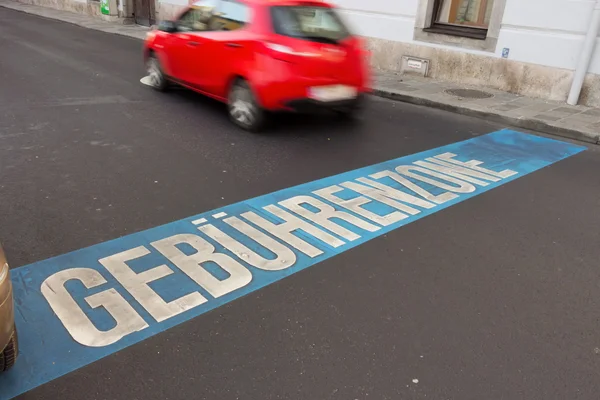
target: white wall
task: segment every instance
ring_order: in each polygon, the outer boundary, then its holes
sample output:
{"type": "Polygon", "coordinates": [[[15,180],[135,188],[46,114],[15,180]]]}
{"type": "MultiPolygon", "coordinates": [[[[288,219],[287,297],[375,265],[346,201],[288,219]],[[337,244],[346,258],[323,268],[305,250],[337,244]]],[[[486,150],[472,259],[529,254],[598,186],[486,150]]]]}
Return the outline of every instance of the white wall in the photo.
{"type": "Polygon", "coordinates": [[[187,0],[158,0],[158,3],[162,3],[174,5],[183,6],[187,6],[189,5],[189,1],[187,0]]]}
{"type": "MultiPolygon", "coordinates": [[[[589,24],[595,0],[507,0],[498,43],[495,53],[490,53],[474,50],[470,51],[447,46],[413,41],[414,27],[419,2],[428,0],[333,0],[342,10],[347,20],[359,34],[370,37],[450,49],[497,57],[501,56],[503,47],[510,49],[509,58],[513,60],[567,69],[575,69],[576,64],[586,31],[589,24]]],[[[598,44],[589,72],[600,74],[600,44],[598,44]]]]}
{"type": "Polygon", "coordinates": [[[419,0],[333,0],[332,2],[342,8],[345,18],[360,35],[396,41],[408,42],[412,41],[416,16],[419,0]]]}
{"type": "MultiPolygon", "coordinates": [[[[504,15],[497,53],[500,54],[504,47],[510,48],[510,58],[520,61],[568,69],[575,69],[577,61],[590,20],[595,1],[591,0],[508,0],[504,15]]],[[[600,75],[600,47],[597,43],[594,59],[589,71],[600,75]]]]}

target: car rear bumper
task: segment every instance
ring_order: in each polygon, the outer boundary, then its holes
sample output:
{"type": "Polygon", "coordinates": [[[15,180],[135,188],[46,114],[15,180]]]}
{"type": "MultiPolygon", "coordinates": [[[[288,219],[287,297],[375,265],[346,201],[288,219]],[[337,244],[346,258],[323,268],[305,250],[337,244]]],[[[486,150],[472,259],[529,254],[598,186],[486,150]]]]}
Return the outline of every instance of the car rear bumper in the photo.
{"type": "MultiPolygon", "coordinates": [[[[0,282],[0,351],[4,350],[4,349],[9,342],[14,332],[14,309],[12,287],[9,273],[0,282]]],[[[0,273],[2,268],[6,263],[6,261],[2,250],[0,247],[0,273]]]]}
{"type": "Polygon", "coordinates": [[[320,101],[308,98],[299,98],[286,101],[283,104],[286,109],[294,111],[305,112],[309,112],[321,109],[330,109],[357,108],[362,103],[364,95],[360,94],[358,97],[351,99],[335,101],[320,101]]]}
{"type": "Polygon", "coordinates": [[[266,57],[259,57],[259,67],[254,75],[250,77],[259,100],[263,108],[274,111],[295,109],[299,105],[303,107],[330,107],[339,102],[321,102],[310,99],[309,93],[311,88],[339,85],[344,85],[354,87],[360,95],[371,92],[367,85],[369,72],[365,69],[354,72],[340,72],[339,76],[303,76],[296,73],[292,64],[266,57]]]}
{"type": "Polygon", "coordinates": [[[289,80],[288,82],[282,83],[274,83],[270,85],[266,85],[261,88],[259,95],[263,107],[267,109],[275,111],[280,110],[296,110],[299,108],[333,108],[356,103],[364,94],[369,92],[369,89],[353,82],[338,81],[332,80],[320,80],[316,81],[299,80],[295,81],[289,80]],[[309,97],[309,91],[311,87],[338,85],[345,85],[352,86],[357,89],[358,97],[346,100],[326,101],[320,101],[309,97]]]}

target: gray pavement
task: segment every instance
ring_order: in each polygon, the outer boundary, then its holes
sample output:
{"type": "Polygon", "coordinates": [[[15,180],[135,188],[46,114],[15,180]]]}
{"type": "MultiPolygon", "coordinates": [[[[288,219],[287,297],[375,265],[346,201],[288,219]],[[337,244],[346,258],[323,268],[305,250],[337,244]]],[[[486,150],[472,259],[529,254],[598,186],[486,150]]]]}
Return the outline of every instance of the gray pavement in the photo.
{"type": "Polygon", "coordinates": [[[377,71],[374,87],[375,94],[392,99],[441,109],[471,116],[479,117],[515,126],[579,140],[596,144],[600,144],[600,108],[582,106],[584,105],[572,106],[562,102],[532,98],[481,87],[455,83],[437,81],[432,79],[391,72],[377,71]],[[470,93],[463,94],[463,90],[478,92],[472,98],[470,93]],[[451,92],[458,90],[457,94],[451,92]]]}
{"type": "MultiPolygon", "coordinates": [[[[600,151],[593,145],[587,151],[406,226],[114,354],[24,394],[20,399],[145,399],[309,399],[461,399],[596,400],[600,391],[599,289],[600,151]]],[[[371,97],[361,123],[343,123],[327,114],[311,117],[289,115],[277,117],[265,135],[250,135],[231,126],[222,105],[182,89],[159,95],[138,83],[143,72],[140,41],[0,8],[0,47],[11,56],[0,59],[0,222],[2,242],[14,268],[294,185],[485,134],[506,127],[497,122],[371,97]]]]}

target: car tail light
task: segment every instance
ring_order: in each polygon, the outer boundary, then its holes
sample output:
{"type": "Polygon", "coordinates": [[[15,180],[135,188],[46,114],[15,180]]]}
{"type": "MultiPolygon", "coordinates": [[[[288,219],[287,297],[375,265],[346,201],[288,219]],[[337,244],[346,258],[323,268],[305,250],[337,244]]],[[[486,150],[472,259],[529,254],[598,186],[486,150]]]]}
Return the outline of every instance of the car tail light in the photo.
{"type": "Polygon", "coordinates": [[[270,50],[278,54],[284,54],[293,56],[310,57],[317,57],[320,55],[316,53],[306,52],[298,52],[291,48],[291,47],[275,43],[265,42],[265,46],[270,50]]]}
{"type": "Polygon", "coordinates": [[[280,45],[280,44],[266,42],[265,45],[267,48],[273,51],[278,53],[289,54],[294,54],[294,50],[290,47],[284,45],[280,45]]]}

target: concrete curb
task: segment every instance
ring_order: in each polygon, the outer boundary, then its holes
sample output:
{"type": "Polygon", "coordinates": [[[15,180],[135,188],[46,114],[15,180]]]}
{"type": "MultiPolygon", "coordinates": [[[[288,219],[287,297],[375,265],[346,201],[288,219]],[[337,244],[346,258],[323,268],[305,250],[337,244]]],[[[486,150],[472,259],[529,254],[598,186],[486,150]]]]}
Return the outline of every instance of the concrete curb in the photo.
{"type": "Polygon", "coordinates": [[[399,92],[380,87],[372,87],[372,94],[381,97],[403,102],[430,107],[452,112],[463,115],[481,118],[488,120],[557,136],[594,144],[600,144],[600,133],[594,133],[552,125],[545,121],[533,118],[527,118],[517,117],[471,108],[465,105],[446,103],[426,98],[399,92]]]}

